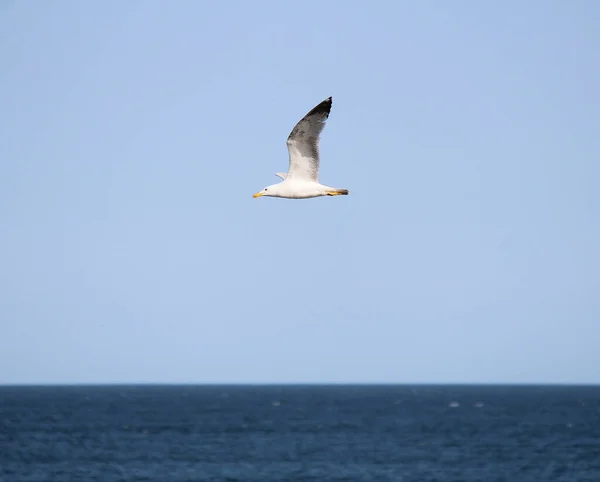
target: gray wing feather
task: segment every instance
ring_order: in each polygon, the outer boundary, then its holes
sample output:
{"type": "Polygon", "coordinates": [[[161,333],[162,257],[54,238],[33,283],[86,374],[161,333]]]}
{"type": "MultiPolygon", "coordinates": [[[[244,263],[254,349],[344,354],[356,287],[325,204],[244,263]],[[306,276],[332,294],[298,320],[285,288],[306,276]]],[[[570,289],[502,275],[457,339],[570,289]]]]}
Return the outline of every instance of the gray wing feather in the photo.
{"type": "Polygon", "coordinates": [[[292,179],[303,179],[317,181],[319,165],[319,138],[322,131],[329,116],[332,104],[332,97],[329,97],[315,107],[309,112],[299,121],[291,132],[287,140],[287,144],[289,155],[289,166],[287,178],[292,179]]]}

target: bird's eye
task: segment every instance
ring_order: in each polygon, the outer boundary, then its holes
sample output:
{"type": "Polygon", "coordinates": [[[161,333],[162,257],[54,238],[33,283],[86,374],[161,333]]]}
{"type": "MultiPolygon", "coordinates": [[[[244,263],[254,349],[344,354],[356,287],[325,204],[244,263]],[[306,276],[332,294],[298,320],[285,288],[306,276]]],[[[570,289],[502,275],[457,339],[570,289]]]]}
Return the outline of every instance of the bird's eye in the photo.
{"type": "Polygon", "coordinates": [[[265,188],[265,191],[269,190],[265,188]]]}

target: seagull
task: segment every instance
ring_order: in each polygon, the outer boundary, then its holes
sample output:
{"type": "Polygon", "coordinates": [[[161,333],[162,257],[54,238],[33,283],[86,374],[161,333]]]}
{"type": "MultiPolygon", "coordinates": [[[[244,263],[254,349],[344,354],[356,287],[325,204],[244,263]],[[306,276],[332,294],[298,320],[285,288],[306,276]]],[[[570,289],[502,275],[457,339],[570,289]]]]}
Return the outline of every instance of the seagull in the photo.
{"type": "Polygon", "coordinates": [[[328,97],[309,112],[298,122],[291,132],[286,142],[289,154],[289,165],[287,173],[276,173],[275,175],[281,178],[281,182],[268,186],[253,195],[253,199],[264,196],[294,199],[303,199],[326,196],[348,195],[349,190],[330,187],[319,183],[318,179],[319,159],[319,138],[330,112],[332,104],[332,97],[328,97]]]}

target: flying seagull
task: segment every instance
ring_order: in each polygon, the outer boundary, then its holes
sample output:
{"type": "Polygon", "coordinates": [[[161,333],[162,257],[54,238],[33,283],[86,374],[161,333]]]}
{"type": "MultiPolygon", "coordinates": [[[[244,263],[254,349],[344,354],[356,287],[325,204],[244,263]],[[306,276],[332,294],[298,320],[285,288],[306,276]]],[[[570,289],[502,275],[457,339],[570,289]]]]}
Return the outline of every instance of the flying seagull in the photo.
{"type": "Polygon", "coordinates": [[[287,146],[289,153],[289,165],[287,173],[276,173],[283,181],[269,186],[254,194],[254,198],[265,196],[296,199],[303,199],[324,196],[348,195],[348,190],[335,188],[320,184],[318,180],[319,158],[319,138],[330,112],[332,104],[332,97],[329,97],[315,107],[299,121],[291,132],[287,140],[287,146]]]}

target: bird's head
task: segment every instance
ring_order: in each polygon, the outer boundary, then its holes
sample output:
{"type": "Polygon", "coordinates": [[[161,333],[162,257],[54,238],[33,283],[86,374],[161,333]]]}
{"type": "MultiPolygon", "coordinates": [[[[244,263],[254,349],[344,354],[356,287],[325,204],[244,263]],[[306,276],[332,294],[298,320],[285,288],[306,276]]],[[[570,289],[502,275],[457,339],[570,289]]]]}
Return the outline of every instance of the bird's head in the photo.
{"type": "Polygon", "coordinates": [[[266,187],[260,191],[253,194],[253,198],[257,198],[263,196],[271,196],[273,197],[277,195],[276,190],[277,192],[277,188],[276,185],[272,185],[266,187]]]}

